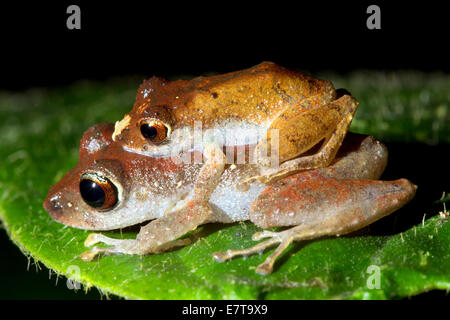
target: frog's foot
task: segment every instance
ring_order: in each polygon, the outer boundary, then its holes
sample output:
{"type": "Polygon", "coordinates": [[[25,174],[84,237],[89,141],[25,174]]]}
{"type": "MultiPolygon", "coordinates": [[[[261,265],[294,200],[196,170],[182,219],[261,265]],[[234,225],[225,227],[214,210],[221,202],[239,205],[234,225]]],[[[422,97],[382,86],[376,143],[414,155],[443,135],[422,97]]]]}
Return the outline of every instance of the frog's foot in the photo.
{"type": "Polygon", "coordinates": [[[278,168],[266,168],[261,170],[261,175],[253,176],[244,179],[237,184],[236,188],[240,191],[247,191],[252,183],[256,181],[264,184],[268,184],[276,181],[283,178],[288,175],[294,172],[290,170],[285,170],[278,168]]]}
{"type": "Polygon", "coordinates": [[[184,246],[190,244],[190,239],[184,239],[171,241],[152,248],[151,252],[147,249],[145,250],[140,246],[139,241],[132,239],[115,239],[96,233],[92,233],[85,239],[85,246],[90,247],[99,243],[103,243],[111,247],[99,247],[95,246],[90,250],[83,253],[79,256],[86,261],[91,261],[98,255],[127,254],[138,254],[140,255],[148,253],[158,253],[166,251],[178,246],[184,246]]]}
{"type": "Polygon", "coordinates": [[[110,238],[101,234],[95,233],[91,233],[86,239],[84,243],[86,247],[90,247],[98,243],[103,243],[111,246],[109,247],[99,247],[95,246],[90,250],[83,253],[79,256],[85,261],[91,261],[97,256],[101,254],[103,255],[120,254],[138,254],[139,252],[136,240],[131,239],[127,239],[123,240],[110,238]]]}
{"type": "Polygon", "coordinates": [[[278,169],[274,170],[265,170],[263,174],[261,175],[254,176],[244,179],[243,180],[239,182],[238,187],[237,185],[238,190],[244,191],[248,190],[249,186],[256,181],[260,181],[259,182],[264,184],[268,184],[283,177],[290,172],[286,171],[281,171],[278,169]]]}
{"type": "Polygon", "coordinates": [[[293,228],[288,230],[280,232],[275,232],[265,231],[256,233],[252,236],[252,240],[257,241],[266,238],[270,238],[250,248],[238,250],[228,250],[224,252],[217,252],[213,253],[213,258],[218,262],[223,262],[231,259],[237,256],[244,256],[244,257],[258,253],[261,254],[266,249],[273,246],[275,244],[280,243],[272,254],[268,256],[262,264],[258,265],[255,271],[260,274],[265,275],[272,273],[274,264],[276,260],[283,252],[298,236],[298,231],[294,230],[297,228],[293,228]]]}

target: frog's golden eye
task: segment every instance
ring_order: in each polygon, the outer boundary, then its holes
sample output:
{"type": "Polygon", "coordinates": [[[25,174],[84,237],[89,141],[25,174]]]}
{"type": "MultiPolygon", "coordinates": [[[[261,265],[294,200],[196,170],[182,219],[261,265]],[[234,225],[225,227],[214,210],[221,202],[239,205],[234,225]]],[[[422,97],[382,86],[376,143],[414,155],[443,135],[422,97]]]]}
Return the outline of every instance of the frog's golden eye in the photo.
{"type": "Polygon", "coordinates": [[[118,194],[117,187],[108,179],[96,174],[89,173],[82,175],[79,187],[81,196],[86,203],[90,206],[97,209],[102,210],[107,210],[112,208],[117,202],[118,198],[118,194]]]}
{"type": "Polygon", "coordinates": [[[156,144],[163,142],[167,137],[169,132],[169,129],[161,121],[152,119],[153,120],[145,120],[140,123],[140,130],[143,137],[149,141],[156,144]]]}

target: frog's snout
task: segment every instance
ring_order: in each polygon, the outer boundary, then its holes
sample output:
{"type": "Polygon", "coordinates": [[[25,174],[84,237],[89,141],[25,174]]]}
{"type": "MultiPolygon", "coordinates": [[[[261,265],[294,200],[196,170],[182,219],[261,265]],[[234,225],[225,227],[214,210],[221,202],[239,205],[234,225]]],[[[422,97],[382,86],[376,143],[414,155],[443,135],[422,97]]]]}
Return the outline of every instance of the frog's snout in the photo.
{"type": "Polygon", "coordinates": [[[45,200],[43,205],[44,209],[48,212],[54,220],[59,220],[61,216],[63,213],[63,207],[61,203],[61,199],[59,195],[57,194],[55,195],[49,195],[45,200]]]}

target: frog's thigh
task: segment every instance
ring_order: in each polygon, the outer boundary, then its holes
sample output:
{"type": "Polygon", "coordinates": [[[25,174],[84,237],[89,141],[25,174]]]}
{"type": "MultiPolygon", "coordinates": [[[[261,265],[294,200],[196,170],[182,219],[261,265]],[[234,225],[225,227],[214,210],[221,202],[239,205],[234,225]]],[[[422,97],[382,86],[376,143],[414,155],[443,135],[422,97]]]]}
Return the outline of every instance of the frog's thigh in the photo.
{"type": "Polygon", "coordinates": [[[262,159],[261,163],[265,166],[271,165],[270,160],[266,155],[272,155],[273,150],[277,150],[277,142],[272,139],[273,129],[278,129],[278,155],[279,163],[285,162],[278,168],[285,172],[310,169],[327,166],[332,161],[340,146],[350,125],[358,104],[354,98],[348,95],[345,95],[336,100],[324,105],[303,113],[292,118],[289,117],[290,110],[287,110],[276,119],[268,130],[268,140],[263,139],[256,149],[258,159],[262,159]],[[325,140],[319,152],[311,156],[305,156],[290,160],[300,155],[324,139],[325,140]]]}
{"type": "Polygon", "coordinates": [[[239,255],[247,255],[257,253],[275,244],[280,243],[278,247],[257,269],[258,273],[267,274],[272,272],[273,265],[276,259],[292,241],[311,239],[328,235],[339,235],[355,231],[396,210],[411,200],[417,187],[405,179],[393,181],[358,180],[331,179],[307,180],[297,185],[283,184],[283,179],[265,189],[252,204],[250,210],[250,220],[258,226],[264,228],[279,226],[296,226],[281,232],[264,231],[255,234],[252,239],[257,240],[265,238],[269,239],[249,249],[233,250],[213,254],[217,261],[223,261],[239,255]]]}
{"type": "Polygon", "coordinates": [[[415,186],[405,178],[393,181],[365,180],[337,179],[333,178],[325,179],[316,179],[306,180],[296,184],[285,183],[285,180],[292,180],[290,176],[267,187],[252,203],[250,209],[250,219],[253,223],[262,228],[299,225],[320,224],[319,233],[336,234],[342,234],[359,229],[396,210],[412,199],[415,191],[415,186]]]}

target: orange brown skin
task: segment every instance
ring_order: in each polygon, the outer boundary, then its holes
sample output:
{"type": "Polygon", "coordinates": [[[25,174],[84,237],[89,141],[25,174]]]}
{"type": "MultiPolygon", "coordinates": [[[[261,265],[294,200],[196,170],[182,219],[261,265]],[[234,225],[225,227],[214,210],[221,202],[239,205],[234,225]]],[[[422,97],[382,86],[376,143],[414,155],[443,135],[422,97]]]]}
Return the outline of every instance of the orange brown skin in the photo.
{"type": "Polygon", "coordinates": [[[146,203],[150,196],[157,199],[164,198],[168,189],[176,191],[178,181],[182,181],[185,186],[189,188],[193,183],[191,176],[195,176],[200,169],[198,165],[190,168],[192,172],[183,169],[183,165],[175,163],[169,158],[165,160],[146,157],[124,151],[118,144],[112,143],[111,138],[114,126],[108,123],[102,123],[92,127],[85,132],[80,142],[79,160],[75,167],[64,176],[58,183],[51,187],[43,206],[50,214],[54,220],[73,227],[90,230],[111,230],[126,227],[159,217],[150,210],[144,214],[137,214],[134,209],[138,207],[145,207],[146,203]],[[134,197],[135,201],[134,207],[119,203],[112,211],[100,211],[93,208],[84,202],[80,195],[79,185],[82,175],[87,172],[100,172],[122,186],[122,200],[126,201],[134,197]],[[189,172],[190,176],[183,176],[189,172]]]}
{"type": "Polygon", "coordinates": [[[229,120],[245,121],[251,123],[262,125],[277,118],[279,113],[295,104],[298,112],[304,112],[332,100],[336,97],[336,92],[330,82],[312,78],[302,73],[288,70],[269,62],[265,62],[245,70],[207,77],[198,77],[191,80],[184,80],[168,81],[162,78],[154,77],[146,81],[139,87],[133,109],[124,116],[129,119],[128,125],[115,132],[115,140],[120,141],[132,149],[144,151],[143,145],[149,144],[142,136],[138,125],[142,119],[151,117],[159,119],[171,125],[173,131],[184,126],[193,127],[195,121],[200,121],[204,129],[213,128],[217,123],[229,120]]]}
{"type": "Polygon", "coordinates": [[[80,156],[77,165],[49,190],[44,206],[54,220],[76,228],[92,230],[112,230],[152,220],[140,230],[136,239],[112,239],[97,233],[90,234],[85,242],[86,247],[102,242],[111,246],[107,248],[94,247],[80,256],[85,260],[90,261],[99,254],[136,254],[140,255],[163,252],[174,246],[186,245],[190,240],[178,238],[202,224],[213,222],[227,223],[248,220],[263,228],[275,226],[292,226],[292,228],[279,232],[262,231],[254,235],[252,239],[270,238],[251,248],[242,250],[231,250],[212,254],[217,261],[225,261],[235,256],[253,254],[279,243],[277,249],[255,270],[263,275],[272,272],[274,261],[292,241],[317,238],[326,235],[341,235],[361,228],[400,208],[414,196],[416,187],[406,179],[391,181],[377,181],[387,164],[387,152],[384,146],[373,138],[349,134],[333,163],[327,167],[297,173],[281,179],[267,186],[256,181],[252,182],[248,191],[242,192],[233,187],[239,178],[255,171],[255,166],[247,164],[217,168],[215,163],[209,163],[212,167],[196,164],[178,164],[170,158],[154,158],[124,151],[118,143],[111,140],[113,124],[99,124],[86,131],[80,144],[80,156]],[[121,193],[117,204],[108,211],[98,210],[84,202],[79,190],[80,178],[87,172],[101,174],[120,186],[121,193]],[[213,190],[208,186],[210,173],[220,176],[213,190]]]}
{"type": "MultiPolygon", "coordinates": [[[[207,77],[199,77],[189,80],[168,81],[161,78],[154,77],[142,84],[138,90],[133,109],[117,122],[112,139],[118,142],[128,151],[155,157],[166,157],[181,153],[177,148],[181,146],[191,146],[192,136],[182,134],[182,129],[194,128],[196,123],[200,123],[203,130],[216,129],[222,132],[240,129],[243,135],[250,135],[251,128],[258,128],[265,131],[250,151],[259,166],[259,172],[252,176],[242,178],[240,183],[241,190],[245,190],[250,182],[256,179],[262,182],[267,183],[301,170],[309,170],[328,166],[333,160],[341,145],[359,103],[347,93],[339,94],[329,81],[315,79],[301,72],[289,70],[270,62],[264,62],[251,68],[226,74],[207,77]],[[143,124],[151,124],[158,132],[156,141],[145,136],[141,130],[143,124]],[[316,154],[305,156],[307,151],[322,143],[321,147],[316,154]],[[166,139],[160,139],[162,135],[166,135],[166,139]]],[[[220,152],[225,153],[227,147],[236,147],[235,142],[225,141],[216,141],[216,138],[204,135],[200,151],[210,164],[206,164],[204,170],[207,176],[206,167],[221,167],[218,161],[225,157],[226,161],[234,161],[235,157],[219,156],[220,152]],[[208,148],[218,156],[218,160],[203,152],[204,148],[208,148]]],[[[210,180],[214,180],[211,173],[210,180]]]]}
{"type": "MultiPolygon", "coordinates": [[[[313,78],[300,72],[289,70],[270,62],[264,62],[249,69],[208,77],[198,77],[191,80],[168,81],[162,78],[154,77],[146,81],[139,87],[133,109],[117,122],[113,136],[113,140],[121,142],[127,150],[153,156],[158,152],[160,141],[153,143],[144,137],[140,129],[142,123],[149,119],[155,119],[166,125],[169,130],[165,143],[171,141],[170,133],[182,128],[193,128],[196,121],[201,123],[203,130],[226,126],[232,123],[244,126],[253,125],[270,131],[259,142],[255,155],[259,164],[265,167],[269,166],[265,158],[270,152],[271,141],[270,129],[279,130],[279,162],[281,163],[299,156],[318,143],[324,138],[330,137],[336,129],[340,121],[349,115],[348,124],[339,130],[346,131],[357,106],[357,101],[349,95],[339,97],[331,82],[313,78]]],[[[326,159],[307,165],[299,165],[301,170],[324,166],[333,160],[335,152],[326,159]]],[[[337,150],[343,137],[333,147],[337,150]]],[[[224,142],[225,147],[230,142],[224,142]]]]}

